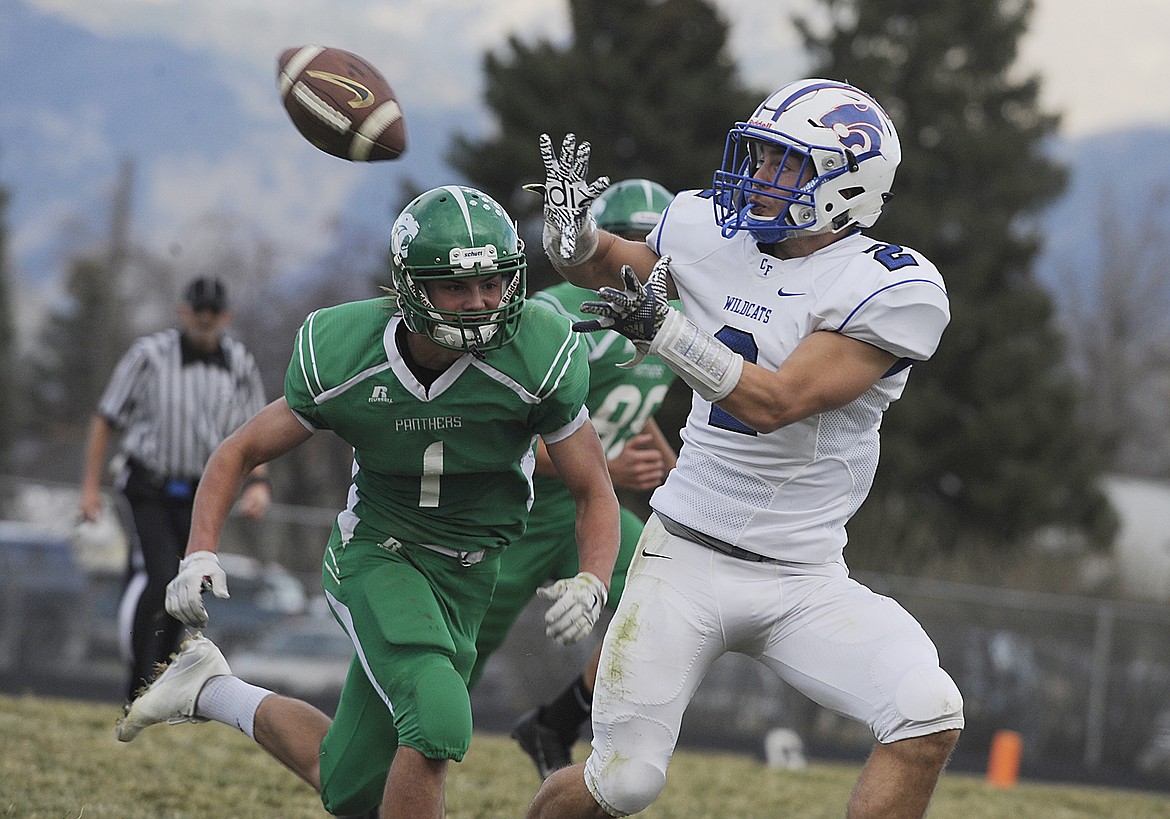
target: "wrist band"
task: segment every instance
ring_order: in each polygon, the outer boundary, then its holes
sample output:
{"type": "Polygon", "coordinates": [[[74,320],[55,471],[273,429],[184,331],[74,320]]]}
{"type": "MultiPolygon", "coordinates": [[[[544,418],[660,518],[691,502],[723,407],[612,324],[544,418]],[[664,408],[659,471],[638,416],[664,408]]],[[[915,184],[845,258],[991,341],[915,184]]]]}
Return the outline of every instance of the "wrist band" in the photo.
{"type": "Polygon", "coordinates": [[[566,259],[559,254],[559,246],[561,232],[559,228],[546,220],[542,235],[542,241],[546,254],[555,269],[559,271],[575,267],[589,260],[597,249],[599,238],[596,220],[591,212],[587,212],[586,217],[579,231],[573,255],[570,259],[566,259]]]}
{"type": "Polygon", "coordinates": [[[672,308],[649,347],[649,353],[658,356],[686,383],[707,401],[714,403],[728,396],[738,383],[745,359],[713,336],[700,328],[678,311],[672,308]]]}

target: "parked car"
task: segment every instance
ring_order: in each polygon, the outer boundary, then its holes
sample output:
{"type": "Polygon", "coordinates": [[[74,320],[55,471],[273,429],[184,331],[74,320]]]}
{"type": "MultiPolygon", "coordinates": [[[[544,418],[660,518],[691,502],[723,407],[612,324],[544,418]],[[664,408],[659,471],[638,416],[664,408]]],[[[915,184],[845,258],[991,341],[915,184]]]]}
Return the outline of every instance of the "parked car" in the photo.
{"type": "MultiPolygon", "coordinates": [[[[204,597],[210,624],[203,630],[225,653],[257,642],[288,618],[303,615],[307,609],[308,597],[303,583],[284,567],[238,554],[220,553],[220,562],[228,578],[229,599],[220,599],[207,592],[204,597]]],[[[129,634],[119,626],[119,608],[125,584],[124,571],[105,570],[89,574],[89,584],[95,628],[90,641],[93,658],[127,657],[129,634]]]]}
{"type": "Polygon", "coordinates": [[[26,523],[0,520],[0,673],[59,669],[77,665],[85,656],[87,649],[88,604],[85,575],[76,561],[67,539],[26,523]]]}
{"type": "Polygon", "coordinates": [[[350,663],[354,655],[354,647],[348,635],[331,617],[302,617],[276,628],[252,647],[228,654],[227,658],[234,674],[251,683],[288,695],[315,702],[335,701],[343,686],[350,663]]]}

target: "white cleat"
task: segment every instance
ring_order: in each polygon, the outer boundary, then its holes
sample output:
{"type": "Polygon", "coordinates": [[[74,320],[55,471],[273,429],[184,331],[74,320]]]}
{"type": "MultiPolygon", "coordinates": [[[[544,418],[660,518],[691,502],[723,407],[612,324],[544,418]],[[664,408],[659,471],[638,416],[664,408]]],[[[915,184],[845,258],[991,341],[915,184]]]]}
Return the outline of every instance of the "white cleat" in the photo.
{"type": "Polygon", "coordinates": [[[123,742],[130,742],[147,726],[163,722],[170,724],[208,721],[194,715],[197,699],[206,682],[214,676],[230,675],[231,671],[226,659],[214,643],[197,632],[183,641],[179,650],[157,677],[126,706],[124,716],[116,723],[116,738],[123,742]]]}

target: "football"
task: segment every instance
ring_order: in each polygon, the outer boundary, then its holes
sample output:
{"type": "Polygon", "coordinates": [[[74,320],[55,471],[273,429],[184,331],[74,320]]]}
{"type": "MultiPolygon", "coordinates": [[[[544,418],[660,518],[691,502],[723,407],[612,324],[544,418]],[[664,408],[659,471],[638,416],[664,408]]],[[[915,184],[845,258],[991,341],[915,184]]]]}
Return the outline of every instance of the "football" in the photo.
{"type": "Polygon", "coordinates": [[[306,45],[285,49],[278,59],[278,87],[285,109],[298,131],[313,145],[326,153],[354,162],[367,162],[397,159],[406,150],[407,138],[404,116],[395,94],[385,77],[365,59],[342,49],[313,45],[306,45]]]}

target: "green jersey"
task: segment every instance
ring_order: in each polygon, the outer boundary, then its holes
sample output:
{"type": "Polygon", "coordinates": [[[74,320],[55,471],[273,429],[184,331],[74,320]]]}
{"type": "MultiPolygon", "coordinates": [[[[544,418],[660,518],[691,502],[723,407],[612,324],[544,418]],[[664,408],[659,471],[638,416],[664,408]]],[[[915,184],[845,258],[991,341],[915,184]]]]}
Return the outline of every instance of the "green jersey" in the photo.
{"type": "MultiPolygon", "coordinates": [[[[525,537],[502,554],[498,578],[492,599],[477,636],[478,655],[469,682],[473,686],[478,682],[488,658],[497,650],[538,587],[550,579],[573,576],[579,569],[574,523],[576,517],[575,502],[562,480],[538,475],[534,478],[535,496],[525,537]]],[[[589,363],[588,409],[609,460],[618,456],[628,441],[638,433],[661,404],[675,374],[656,357],[648,357],[631,369],[617,367],[634,356],[634,344],[613,330],[581,334],[589,363]]],[[[624,589],[627,571],[644,524],[632,511],[621,509],[621,541],[610,584],[607,607],[615,608],[624,589]]],[[[582,302],[596,297],[595,292],[563,282],[534,294],[528,301],[572,320],[590,317],[579,310],[582,302]]]]}
{"type": "MultiPolygon", "coordinates": [[[[586,404],[608,460],[616,458],[630,439],[639,433],[663,402],[675,374],[657,357],[647,357],[631,369],[616,366],[633,358],[636,351],[632,342],[614,330],[582,334],[589,365],[589,388],[586,404]]],[[[529,300],[573,321],[593,318],[579,309],[582,302],[597,298],[595,292],[564,282],[552,286],[533,295],[529,300]]],[[[568,490],[559,479],[536,475],[536,505],[534,514],[541,514],[545,503],[555,501],[572,502],[568,490]]]]}
{"type": "Polygon", "coordinates": [[[537,434],[554,443],[575,432],[588,418],[584,405],[589,377],[585,344],[565,318],[526,304],[516,339],[481,358],[466,353],[427,388],[409,370],[394,339],[402,318],[389,312],[387,299],[378,298],[321,309],[309,315],[299,331],[285,382],[285,397],[291,409],[312,429],[331,429],[354,448],[354,473],[347,508],[337,519],[343,533],[361,526],[405,542],[436,544],[467,551],[505,546],[522,536],[532,500],[533,445],[537,434]]]}

